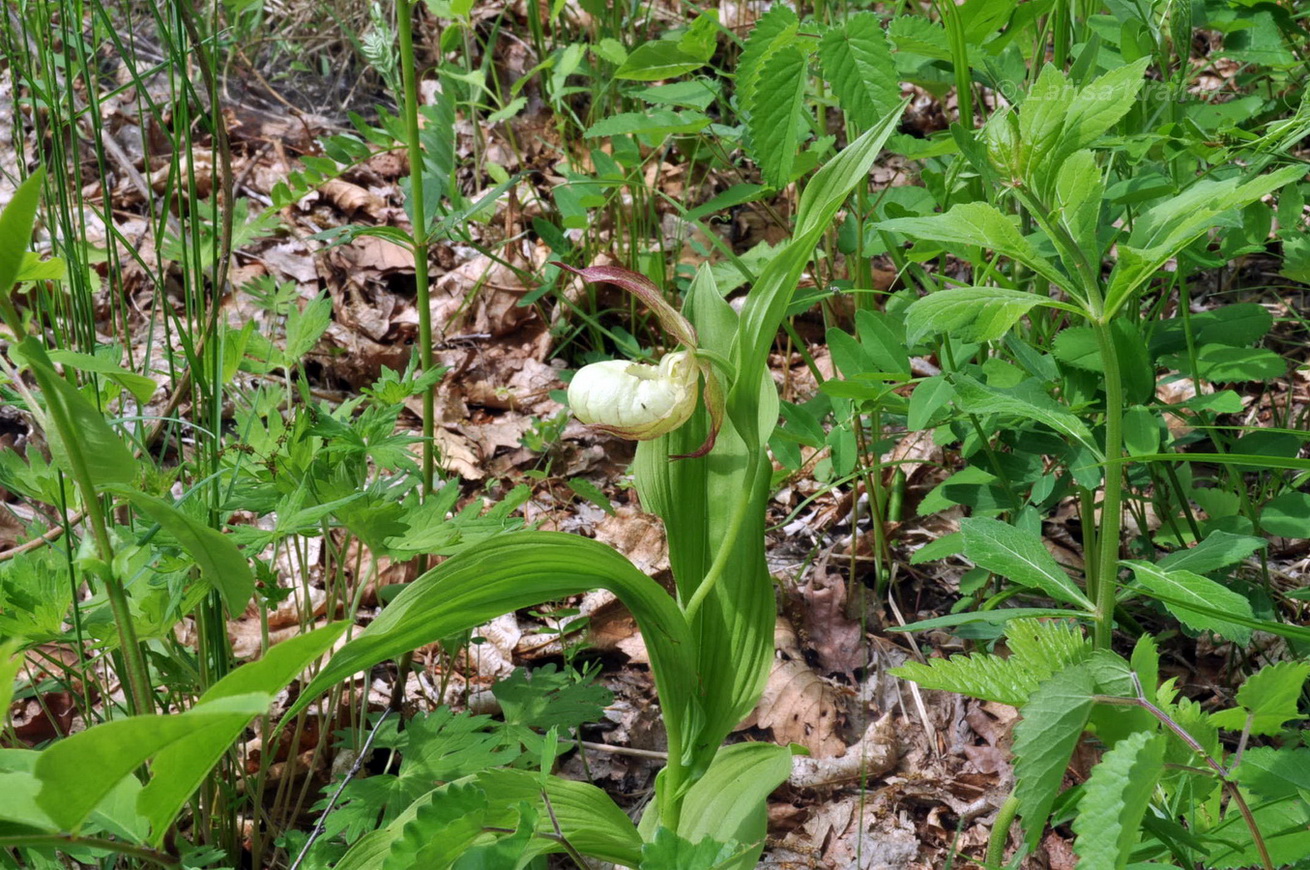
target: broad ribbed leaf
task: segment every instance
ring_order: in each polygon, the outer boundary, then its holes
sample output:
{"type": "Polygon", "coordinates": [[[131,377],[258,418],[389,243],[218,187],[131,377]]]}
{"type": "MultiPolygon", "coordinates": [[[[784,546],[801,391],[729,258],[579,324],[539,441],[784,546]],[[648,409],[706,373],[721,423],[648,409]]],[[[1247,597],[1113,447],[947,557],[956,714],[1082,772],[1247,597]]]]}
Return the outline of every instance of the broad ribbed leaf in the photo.
{"type": "Polygon", "coordinates": [[[869,11],[847,16],[843,23],[827,30],[820,42],[819,56],[825,77],[830,84],[843,111],[863,129],[871,128],[883,117],[894,110],[900,101],[900,85],[893,60],[878,16],[869,11]]]}
{"type": "Polygon", "coordinates": [[[791,170],[797,154],[799,137],[797,124],[803,104],[808,73],[806,54],[793,44],[773,52],[762,61],[751,101],[746,107],[751,156],[760,168],[765,180],[771,187],[781,188],[791,181],[791,170]]]}
{"type": "Polygon", "coordinates": [[[1073,666],[1044,681],[1021,708],[1022,720],[1016,727],[1014,745],[1016,785],[1014,790],[1028,843],[1034,847],[1040,837],[1053,804],[1059,792],[1065,770],[1087,723],[1093,704],[1094,682],[1085,667],[1073,666]]]}
{"type": "MultiPolygon", "coordinates": [[[[738,870],[748,870],[756,865],[767,833],[767,797],[787,779],[791,771],[791,752],[787,748],[767,743],[743,743],[726,747],[718,753],[708,771],[688,791],[676,833],[692,843],[709,836],[722,841],[731,840],[756,846],[726,867],[738,870]]],[[[662,824],[657,805],[651,803],[641,821],[640,830],[649,839],[662,824]]]]}
{"type": "Polygon", "coordinates": [[[1165,736],[1155,732],[1139,731],[1120,741],[1102,756],[1101,762],[1093,768],[1073,822],[1073,828],[1077,836],[1073,849],[1079,857],[1078,870],[1123,870],[1127,865],[1131,854],[1139,839],[1141,822],[1162,769],[1165,736]]]}
{"type": "Polygon", "coordinates": [[[1094,606],[1047,550],[1039,538],[1001,521],[989,518],[974,517],[960,521],[965,543],[964,556],[976,564],[1024,586],[1041,590],[1054,599],[1078,606],[1089,612],[1094,611],[1094,606]]]}
{"type": "Polygon", "coordinates": [[[1190,571],[1179,569],[1165,570],[1151,562],[1129,560],[1123,563],[1134,571],[1135,578],[1147,590],[1158,595],[1168,610],[1186,626],[1196,631],[1209,630],[1241,644],[1249,642],[1252,635],[1251,629],[1241,623],[1214,616],[1212,612],[1186,606],[1193,602],[1210,610],[1226,611],[1238,616],[1253,620],[1254,614],[1250,601],[1243,596],[1212,580],[1190,571]]]}
{"type": "Polygon", "coordinates": [[[34,772],[43,785],[36,802],[63,830],[76,831],[104,797],[123,779],[132,775],[148,759],[179,743],[192,747],[218,747],[224,751],[254,717],[266,711],[272,699],[272,694],[260,692],[216,699],[178,715],[141,715],[103,723],[55,743],[41,753],[34,772]]]}
{"type": "Polygon", "coordinates": [[[1036,306],[1065,307],[1059,303],[1033,293],[994,287],[966,287],[941,290],[916,300],[908,309],[906,318],[907,338],[912,344],[928,333],[946,333],[965,342],[990,341],[1001,339],[1021,317],[1036,306]]]}
{"type": "MultiPolygon", "coordinates": [[[[244,728],[243,724],[230,732],[225,740],[198,735],[181,739],[160,750],[154,757],[151,780],[142,791],[137,802],[138,809],[151,823],[151,843],[159,846],[186,801],[244,728]]],[[[328,650],[349,625],[342,622],[287,640],[273,647],[258,661],[241,666],[217,682],[200,698],[198,706],[226,699],[260,694],[275,695],[328,650]]]]}
{"type": "Polygon", "coordinates": [[[361,634],[340,650],[305,690],[287,715],[294,715],[331,686],[379,662],[487,622],[500,615],[597,588],[609,589],[623,601],[638,621],[650,655],[672,745],[681,745],[693,721],[692,695],[699,689],[692,663],[696,647],[681,614],[667,592],[610,547],[593,540],[560,533],[528,531],[490,540],[478,548],[460,553],[412,582],[361,634]]]}

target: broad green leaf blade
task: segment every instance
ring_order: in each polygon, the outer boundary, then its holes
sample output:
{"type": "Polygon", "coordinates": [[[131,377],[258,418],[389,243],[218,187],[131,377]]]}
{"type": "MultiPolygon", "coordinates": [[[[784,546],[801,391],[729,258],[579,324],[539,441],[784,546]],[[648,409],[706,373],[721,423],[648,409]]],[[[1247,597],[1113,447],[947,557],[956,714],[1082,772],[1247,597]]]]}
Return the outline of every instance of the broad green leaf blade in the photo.
{"type": "Polygon", "coordinates": [[[177,715],[143,715],[103,723],[55,743],[42,752],[34,772],[42,784],[37,803],[62,830],[73,831],[79,828],[105,796],[125,778],[131,776],[142,763],[179,741],[187,741],[192,746],[220,746],[225,750],[254,717],[266,711],[273,697],[268,693],[250,693],[214,700],[177,715]]]}
{"type": "MultiPolygon", "coordinates": [[[[904,107],[904,102],[900,108],[850,144],[815,174],[802,192],[794,237],[781,252],[763,270],[742,311],[740,332],[734,361],[739,376],[729,397],[729,414],[736,405],[739,412],[744,402],[753,405],[770,347],[777,333],[802,271],[812,256],[819,237],[826,231],[849,193],[864,179],[886,140],[897,127],[904,107]]],[[[764,441],[772,430],[775,421],[770,420],[759,441],[764,441]]],[[[760,428],[757,420],[751,414],[748,418],[752,428],[760,428]]]]}
{"type": "Polygon", "coordinates": [[[1140,837],[1141,823],[1163,767],[1165,736],[1155,732],[1139,731],[1120,741],[1102,756],[1101,762],[1093,768],[1073,822],[1076,835],[1074,850],[1079,857],[1078,870],[1124,870],[1140,837]]]}
{"type": "Polygon", "coordinates": [[[303,309],[293,308],[287,320],[284,355],[288,365],[295,366],[316,346],[331,323],[333,306],[332,299],[326,294],[321,294],[308,302],[303,309]]]}
{"type": "Polygon", "coordinates": [[[0,644],[0,711],[5,711],[0,719],[0,727],[6,726],[14,691],[14,684],[18,673],[25,661],[25,656],[19,653],[21,644],[19,639],[13,638],[0,644]]]}
{"type": "Polygon", "coordinates": [[[1202,610],[1186,606],[1193,602],[1208,609],[1216,609],[1251,619],[1255,617],[1250,601],[1243,596],[1206,577],[1181,569],[1165,570],[1149,562],[1129,560],[1122,563],[1132,569],[1137,580],[1147,591],[1158,594],[1168,610],[1186,626],[1196,631],[1207,630],[1242,644],[1249,643],[1252,631],[1242,624],[1214,616],[1202,610]]]}
{"type": "Polygon", "coordinates": [[[103,488],[130,502],[138,510],[157,523],[177,540],[199,567],[202,575],[220,594],[228,612],[234,619],[243,613],[255,590],[255,580],[247,561],[231,538],[187,515],[171,504],[127,487],[114,485],[103,488]]]}
{"type": "MultiPolygon", "coordinates": [[[[1101,251],[1098,239],[1099,217],[1104,191],[1103,176],[1090,151],[1082,150],[1072,154],[1065,160],[1056,177],[1055,192],[1057,207],[1057,219],[1089,262],[1099,262],[1101,251]]],[[[1075,252],[1060,250],[1067,269],[1072,272],[1076,270],[1075,252]]]]}
{"type": "Polygon", "coordinates": [[[132,484],[136,477],[136,461],[121,439],[107,423],[102,413],[71,384],[56,373],[41,344],[30,335],[15,348],[29,366],[41,389],[50,419],[50,428],[46,433],[53,455],[70,471],[74,461],[84,463],[93,483],[97,485],[116,483],[132,484]]]}
{"type": "Polygon", "coordinates": [[[794,45],[789,45],[770,54],[761,64],[751,104],[746,107],[748,114],[747,127],[750,137],[750,152],[770,187],[780,189],[791,181],[791,171],[798,149],[798,121],[803,106],[807,76],[807,55],[794,45]]]}
{"type": "Polygon", "coordinates": [[[916,300],[908,309],[906,318],[907,338],[911,344],[930,333],[946,333],[965,342],[992,341],[1002,338],[1021,317],[1037,306],[1064,307],[1059,303],[1033,293],[994,287],[967,287],[941,290],[916,300]]]}
{"type": "Polygon", "coordinates": [[[1279,734],[1287,722],[1307,718],[1299,712],[1299,703],[1305,682],[1310,676],[1310,663],[1285,661],[1265,667],[1248,677],[1238,691],[1236,700],[1241,707],[1220,711],[1212,715],[1212,721],[1217,727],[1238,731],[1248,728],[1250,734],[1272,736],[1279,734]]]}
{"type": "Polygon", "coordinates": [[[924,239],[946,244],[975,246],[991,250],[1016,260],[1058,286],[1067,286],[1069,281],[1054,264],[1044,258],[1033,244],[1026,239],[1010,219],[990,204],[979,202],[958,204],[943,214],[921,217],[897,218],[877,223],[879,229],[900,233],[914,239],[924,239]]]}
{"type": "Polygon", "coordinates": [[[526,531],[488,541],[479,547],[456,555],[410,584],[362,633],[337,652],[287,713],[289,719],[331,686],[386,659],[483,624],[502,614],[598,588],[610,589],[623,601],[638,621],[650,654],[671,743],[679,746],[693,719],[692,697],[698,684],[692,665],[696,647],[680,611],[665,590],[611,548],[597,541],[560,533],[526,531]]]}
{"type": "Polygon", "coordinates": [[[842,23],[827,30],[819,43],[819,56],[823,71],[843,111],[863,129],[871,128],[885,115],[894,111],[900,100],[900,81],[878,16],[869,11],[847,16],[842,23]]]}
{"type": "Polygon", "coordinates": [[[18,186],[9,203],[0,215],[0,300],[7,304],[10,293],[19,274],[32,238],[32,230],[39,201],[44,169],[39,169],[18,186]]]}
{"type": "Polygon", "coordinates": [[[1053,165],[1058,166],[1072,153],[1088,147],[1105,134],[1132,108],[1133,103],[1145,80],[1144,73],[1151,59],[1143,58],[1113,69],[1079,90],[1069,103],[1063,126],[1063,134],[1054,152],[1053,165]]]}
{"type": "Polygon", "coordinates": [[[1039,538],[1001,521],[989,518],[974,517],[960,521],[965,543],[964,555],[976,564],[1030,588],[1039,589],[1054,599],[1075,605],[1089,612],[1095,611],[1094,606],[1047,550],[1039,538]]]}
{"type": "Polygon", "coordinates": [[[1040,837],[1062,782],[1064,772],[1089,718],[1093,704],[1094,683],[1086,667],[1074,666],[1053,676],[1041,684],[1021,709],[1022,719],[1015,728],[1014,752],[1016,783],[1014,794],[1018,801],[1027,842],[1034,847],[1040,837]]]}
{"type": "MultiPolygon", "coordinates": [[[[160,845],[171,824],[187,800],[238,735],[233,731],[226,741],[200,734],[193,738],[183,738],[160,750],[153,760],[151,779],[138,798],[137,809],[151,822],[151,844],[160,845]]],[[[349,624],[342,622],[288,640],[273,647],[258,661],[237,668],[211,687],[199,700],[201,705],[226,699],[260,694],[275,695],[332,646],[349,624]]]]}

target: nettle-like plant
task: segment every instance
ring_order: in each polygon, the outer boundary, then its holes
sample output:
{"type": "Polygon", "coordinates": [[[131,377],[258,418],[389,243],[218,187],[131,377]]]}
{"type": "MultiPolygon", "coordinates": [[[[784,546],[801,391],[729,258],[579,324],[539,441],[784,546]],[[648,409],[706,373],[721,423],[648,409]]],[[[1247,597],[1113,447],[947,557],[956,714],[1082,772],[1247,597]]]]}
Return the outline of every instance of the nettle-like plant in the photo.
{"type": "MultiPolygon", "coordinates": [[[[1252,677],[1238,699],[1241,709],[1210,716],[1178,697],[1172,683],[1157,687],[1155,646],[1145,638],[1129,663],[1109,651],[1116,610],[1132,598],[1154,599],[1188,628],[1247,643],[1257,628],[1305,641],[1308,631],[1256,618],[1250,599],[1206,575],[1228,568],[1254,552],[1249,537],[1219,533],[1162,561],[1121,560],[1126,413],[1138,432],[1157,427],[1145,406],[1155,396],[1138,298],[1165,266],[1234,213],[1305,174],[1301,166],[1200,181],[1136,214],[1106,194],[1106,169],[1094,147],[1133,106],[1147,70],[1144,58],[1080,86],[1048,65],[1018,108],[993,115],[979,136],[955,130],[964,157],[1017,216],[984,201],[958,204],[942,214],[884,220],[878,227],[973,262],[979,286],[943,287],[910,304],[905,321],[910,344],[938,335],[944,374],[917,384],[909,416],[927,421],[949,406],[973,423],[971,438],[1019,425],[1037,429],[1027,450],[1052,456],[1054,469],[1025,502],[1002,503],[993,513],[1011,513],[1013,525],[977,510],[952,540],[932,545],[934,557],[961,550],[972,563],[1062,606],[948,616],[937,624],[1071,614],[1092,625],[1091,643],[1069,625],[1011,622],[1006,629],[1011,658],[980,655],[906,666],[899,673],[921,684],[1016,704],[1023,714],[1014,745],[1017,786],[995,829],[988,861],[1001,862],[1010,820],[1018,810],[1030,845],[1035,845],[1058,797],[1064,770],[1085,729],[1093,731],[1107,750],[1087,784],[1068,795],[1082,867],[1124,867],[1130,859],[1185,854],[1216,867],[1280,864],[1305,853],[1310,806],[1298,792],[1310,779],[1294,772],[1298,785],[1276,786],[1238,753],[1229,760],[1219,748],[1216,727],[1267,736],[1296,715],[1295,699],[1308,672],[1300,666],[1273,666],[1252,677]],[[1002,342],[1025,314],[1036,324],[1046,313],[1046,332],[1060,331],[1063,362],[1076,346],[1079,368],[1101,375],[1100,383],[1051,395],[1058,371],[1052,360],[1018,341],[1006,342],[1021,365],[974,365],[967,361],[988,342],[1002,342]],[[1079,584],[1043,546],[1037,509],[1060,487],[1079,501],[1086,553],[1085,583],[1079,584]],[[1151,844],[1138,847],[1143,826],[1151,844]],[[1061,318],[1083,324],[1060,329],[1061,318]],[[1099,411],[1099,426],[1084,420],[1099,411]]],[[[1261,749],[1259,757],[1287,772],[1306,769],[1304,749],[1261,749]]],[[[1130,456],[1137,461],[1178,459],[1137,446],[1149,439],[1138,437],[1130,456]]]]}
{"type": "Polygon", "coordinates": [[[304,692],[293,713],[345,678],[422,645],[468,630],[504,613],[595,588],[611,589],[634,613],[649,653],[668,739],[668,763],[656,780],[656,796],[636,826],[602,791],[588,784],[515,770],[492,770],[440,786],[422,797],[396,821],[362,839],[344,856],[338,868],[384,867],[413,857],[427,867],[447,867],[474,844],[528,830],[520,856],[563,851],[632,866],[658,866],[681,849],[695,849],[696,866],[751,867],[763,848],[767,795],[789,775],[791,750],[770,744],[722,745],[759,699],[771,663],[775,602],[764,556],[764,518],[771,473],[766,444],[778,417],[778,396],[766,366],[767,356],[801,272],[850,191],[861,182],[899,118],[898,111],[855,141],[815,175],[801,197],[796,234],[760,276],[739,317],[723,300],[707,267],[698,272],[679,315],[644,277],[618,269],[579,269],[583,279],[615,282],[647,303],[682,347],[671,351],[658,367],[615,362],[580,371],[569,394],[586,421],[641,440],[635,463],[635,481],[644,506],[665,522],[676,591],[673,596],[607,545],[575,535],[530,531],[495,540],[445,561],[407,587],[369,627],[337,653],[304,692]]]}

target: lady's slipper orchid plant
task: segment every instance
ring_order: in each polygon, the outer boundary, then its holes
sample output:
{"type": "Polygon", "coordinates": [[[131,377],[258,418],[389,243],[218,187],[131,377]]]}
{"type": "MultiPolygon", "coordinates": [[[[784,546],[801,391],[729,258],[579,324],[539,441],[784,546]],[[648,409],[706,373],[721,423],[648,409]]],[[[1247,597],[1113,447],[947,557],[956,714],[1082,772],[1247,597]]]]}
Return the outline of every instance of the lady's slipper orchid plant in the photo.
{"type": "Polygon", "coordinates": [[[633,294],[658,317],[664,329],[688,349],[667,353],[657,366],[621,360],[604,361],[585,366],[575,374],[567,392],[573,414],[584,423],[629,440],[652,440],[675,430],[688,421],[696,409],[699,382],[703,377],[705,401],[712,422],[707,438],[698,450],[672,458],[702,457],[712,449],[722,422],[723,392],[713,366],[703,351],[699,351],[696,332],[692,324],[667,302],[654,283],[641,274],[618,267],[600,266],[578,269],[562,263],[554,264],[581,277],[584,281],[611,283],[633,294]]]}

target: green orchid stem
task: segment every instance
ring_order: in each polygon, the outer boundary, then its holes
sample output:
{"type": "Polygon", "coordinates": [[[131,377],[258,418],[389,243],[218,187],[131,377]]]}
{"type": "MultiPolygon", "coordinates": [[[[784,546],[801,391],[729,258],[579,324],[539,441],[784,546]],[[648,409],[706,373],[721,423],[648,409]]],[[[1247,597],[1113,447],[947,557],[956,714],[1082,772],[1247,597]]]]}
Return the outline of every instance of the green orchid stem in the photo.
{"type": "Polygon", "coordinates": [[[1123,479],[1125,470],[1121,462],[1123,439],[1122,429],[1124,398],[1121,372],[1108,322],[1094,321],[1092,325],[1102,358],[1105,377],[1104,387],[1106,399],[1104,453],[1106,461],[1103,498],[1093,587],[1090,591],[1096,607],[1093,643],[1096,649],[1110,649],[1112,636],[1122,517],[1123,479]]]}
{"type": "MultiPolygon", "coordinates": [[[[417,72],[413,45],[412,28],[413,8],[408,0],[399,0],[397,20],[406,128],[406,142],[410,168],[410,196],[418,323],[420,364],[424,373],[431,371],[434,365],[428,266],[429,240],[424,199],[423,154],[418,122],[418,101],[417,72]]],[[[434,442],[435,390],[435,384],[423,392],[422,435],[422,466],[423,496],[431,495],[434,486],[435,468],[434,442]]]]}
{"type": "Polygon", "coordinates": [[[724,538],[719,544],[714,560],[709,569],[685,606],[684,611],[687,621],[691,622],[724,573],[751,507],[752,501],[751,495],[755,488],[753,484],[746,489],[736,505],[724,538]]]}
{"type": "Polygon", "coordinates": [[[1018,798],[1011,792],[1000,808],[991,829],[985,859],[985,866],[989,868],[999,868],[1004,866],[1005,849],[1008,841],[1010,829],[1014,822],[1019,806],[1018,798]]]}

